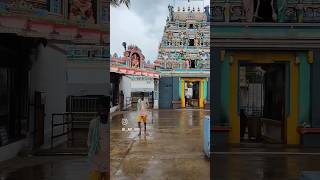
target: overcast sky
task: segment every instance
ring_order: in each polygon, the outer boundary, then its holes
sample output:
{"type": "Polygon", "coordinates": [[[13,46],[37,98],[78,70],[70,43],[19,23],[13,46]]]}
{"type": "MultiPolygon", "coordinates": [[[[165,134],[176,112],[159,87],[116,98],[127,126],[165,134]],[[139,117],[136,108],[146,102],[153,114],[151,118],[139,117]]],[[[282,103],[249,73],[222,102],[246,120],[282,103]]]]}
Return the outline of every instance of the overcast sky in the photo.
{"type": "MultiPolygon", "coordinates": [[[[169,3],[173,5],[174,1],[172,0],[131,0],[131,4],[129,10],[126,6],[122,6],[115,8],[111,6],[111,25],[110,23],[111,35],[110,39],[111,45],[111,54],[117,53],[119,55],[123,56],[124,49],[121,43],[126,41],[127,45],[134,44],[138,46],[142,51],[145,56],[146,60],[154,61],[157,57],[159,44],[161,40],[163,33],[164,28],[168,14],[168,7],[169,3]]],[[[201,8],[209,4],[210,0],[206,0],[188,3],[188,0],[175,0],[175,9],[176,11],[178,5],[182,6],[183,5],[187,7],[189,3],[191,7],[195,6],[196,9],[198,6],[201,8]]]]}

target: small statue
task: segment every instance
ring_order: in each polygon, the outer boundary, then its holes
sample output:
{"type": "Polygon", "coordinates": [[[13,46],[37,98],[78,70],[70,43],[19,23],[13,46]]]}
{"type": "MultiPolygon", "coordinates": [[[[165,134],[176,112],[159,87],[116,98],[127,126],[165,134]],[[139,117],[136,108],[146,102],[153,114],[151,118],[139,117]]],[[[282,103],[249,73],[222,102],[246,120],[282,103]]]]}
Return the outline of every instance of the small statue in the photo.
{"type": "Polygon", "coordinates": [[[169,19],[170,21],[174,21],[173,14],[173,9],[174,7],[170,5],[168,6],[169,14],[169,19]]]}
{"type": "Polygon", "coordinates": [[[254,0],[243,0],[244,16],[246,17],[246,21],[248,22],[252,22],[253,21],[254,13],[254,0]]]}

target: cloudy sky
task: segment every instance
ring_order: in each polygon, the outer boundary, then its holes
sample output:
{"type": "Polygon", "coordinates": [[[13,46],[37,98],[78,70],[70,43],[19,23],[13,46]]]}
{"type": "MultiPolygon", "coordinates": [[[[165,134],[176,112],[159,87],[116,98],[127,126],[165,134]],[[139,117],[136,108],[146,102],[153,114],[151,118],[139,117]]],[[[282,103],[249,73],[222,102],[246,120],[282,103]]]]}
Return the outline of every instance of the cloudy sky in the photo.
{"type": "Polygon", "coordinates": [[[124,49],[121,43],[126,41],[127,45],[134,44],[138,46],[142,51],[145,56],[146,60],[154,61],[157,57],[158,49],[163,33],[164,28],[168,14],[168,7],[169,3],[173,5],[175,4],[175,11],[177,6],[188,6],[189,3],[191,7],[203,7],[209,4],[210,0],[197,1],[188,3],[188,0],[167,0],[131,0],[131,4],[129,10],[127,7],[123,6],[115,8],[111,6],[111,25],[110,23],[111,35],[110,39],[111,45],[111,54],[117,53],[117,54],[122,56],[124,49]]]}

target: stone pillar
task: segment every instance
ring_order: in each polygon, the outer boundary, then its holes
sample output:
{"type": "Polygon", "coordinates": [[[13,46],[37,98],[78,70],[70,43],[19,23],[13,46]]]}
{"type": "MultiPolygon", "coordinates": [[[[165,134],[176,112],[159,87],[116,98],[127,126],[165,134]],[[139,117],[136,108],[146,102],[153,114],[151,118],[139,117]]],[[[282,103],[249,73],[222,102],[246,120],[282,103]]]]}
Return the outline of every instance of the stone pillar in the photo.
{"type": "Polygon", "coordinates": [[[314,61],[312,65],[311,66],[311,96],[311,121],[312,127],[316,128],[320,128],[320,94],[319,96],[320,88],[320,50],[318,49],[314,49],[313,51],[314,61]]]}
{"type": "Polygon", "coordinates": [[[181,89],[179,89],[181,92],[181,98],[180,96],[181,100],[181,108],[185,108],[185,95],[184,88],[185,90],[184,84],[185,86],[185,82],[182,78],[180,81],[181,87],[178,87],[181,89]]]}
{"type": "Polygon", "coordinates": [[[210,62],[211,60],[210,67],[210,106],[211,111],[210,112],[211,122],[210,127],[214,127],[214,124],[219,124],[220,120],[220,110],[221,106],[220,99],[220,73],[221,70],[220,69],[221,64],[220,61],[220,49],[216,48],[211,48],[210,55],[210,62]]]}
{"type": "Polygon", "coordinates": [[[300,62],[299,63],[299,92],[298,90],[299,96],[299,110],[298,115],[299,113],[298,119],[299,125],[306,125],[306,124],[310,125],[310,65],[308,61],[307,53],[298,53],[297,56],[300,62]]]}
{"type": "Polygon", "coordinates": [[[199,106],[200,108],[204,108],[204,80],[201,80],[200,83],[200,91],[199,106]]]}

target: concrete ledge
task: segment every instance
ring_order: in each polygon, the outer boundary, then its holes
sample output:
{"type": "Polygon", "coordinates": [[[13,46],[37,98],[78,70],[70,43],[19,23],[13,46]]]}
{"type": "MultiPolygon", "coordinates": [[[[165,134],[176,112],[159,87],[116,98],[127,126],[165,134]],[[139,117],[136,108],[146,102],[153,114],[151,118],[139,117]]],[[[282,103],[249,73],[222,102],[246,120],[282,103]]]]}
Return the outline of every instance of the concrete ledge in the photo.
{"type": "Polygon", "coordinates": [[[298,128],[297,130],[300,135],[301,144],[304,146],[320,146],[320,128],[298,128]]]}
{"type": "Polygon", "coordinates": [[[181,107],[181,101],[172,101],[172,108],[175,109],[180,109],[181,107]]]}
{"type": "Polygon", "coordinates": [[[210,102],[206,102],[205,105],[205,109],[209,109],[210,111],[210,102]]]}
{"type": "Polygon", "coordinates": [[[112,113],[119,109],[119,106],[115,106],[110,108],[110,113],[112,113]]]}
{"type": "Polygon", "coordinates": [[[211,131],[213,135],[213,137],[211,138],[215,146],[216,145],[224,145],[228,144],[229,140],[228,141],[229,137],[229,133],[231,129],[230,127],[218,126],[216,126],[212,128],[211,131]]]}
{"type": "Polygon", "coordinates": [[[319,180],[320,178],[320,171],[306,171],[302,172],[302,174],[300,178],[300,180],[319,180]]]}
{"type": "Polygon", "coordinates": [[[25,144],[25,140],[27,139],[23,139],[18,141],[17,141],[4,146],[0,147],[0,162],[5,161],[9,159],[11,159],[17,156],[17,155],[21,150],[24,146],[25,144]]]}

